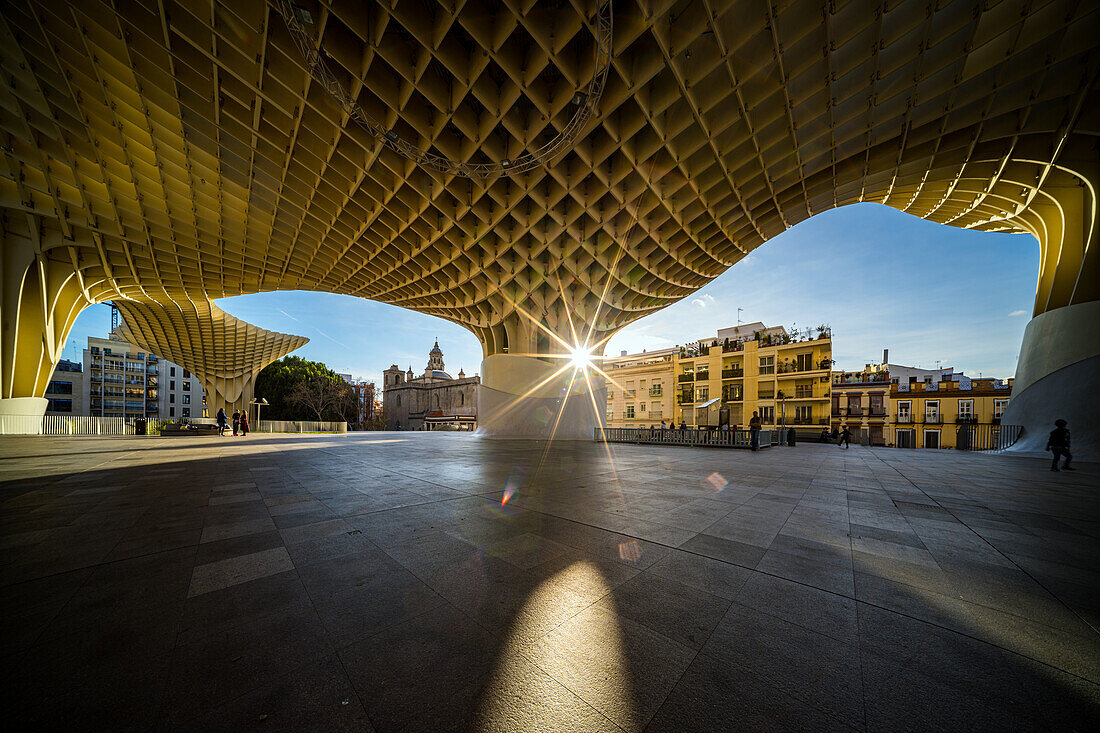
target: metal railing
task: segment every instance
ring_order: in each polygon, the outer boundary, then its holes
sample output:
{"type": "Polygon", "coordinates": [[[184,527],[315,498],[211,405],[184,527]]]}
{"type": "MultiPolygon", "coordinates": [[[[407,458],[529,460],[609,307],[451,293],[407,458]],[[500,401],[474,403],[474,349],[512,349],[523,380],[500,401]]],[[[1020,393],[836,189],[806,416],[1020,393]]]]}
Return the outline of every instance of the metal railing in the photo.
{"type": "Polygon", "coordinates": [[[1019,438],[1023,430],[1022,426],[1012,425],[965,424],[958,427],[956,435],[956,449],[971,451],[991,451],[1004,450],[1012,446],[1019,438]]]}
{"type": "MultiPolygon", "coordinates": [[[[594,442],[651,444],[709,447],[751,448],[751,432],[747,430],[716,430],[692,428],[680,429],[618,428],[595,428],[594,433],[594,442]]],[[[778,431],[768,430],[761,430],[758,437],[760,449],[778,444],[778,431]]]]}
{"type": "MultiPolygon", "coordinates": [[[[166,423],[186,422],[212,424],[213,420],[209,418],[191,418],[175,419],[130,417],[46,415],[42,416],[0,415],[0,435],[92,436],[122,436],[138,434],[137,420],[145,420],[145,435],[159,435],[166,423]]],[[[287,421],[275,421],[263,420],[254,432],[277,433],[347,433],[347,422],[287,421]]]]}
{"type": "Polygon", "coordinates": [[[294,421],[260,420],[253,432],[304,433],[320,432],[331,433],[347,433],[347,423],[342,421],[294,421]]]}
{"type": "Polygon", "coordinates": [[[695,378],[693,373],[687,373],[678,375],[677,379],[678,383],[692,382],[695,378]]]}
{"type": "Polygon", "coordinates": [[[727,379],[738,378],[743,377],[744,374],[743,369],[723,369],[721,373],[723,379],[727,379]]]}

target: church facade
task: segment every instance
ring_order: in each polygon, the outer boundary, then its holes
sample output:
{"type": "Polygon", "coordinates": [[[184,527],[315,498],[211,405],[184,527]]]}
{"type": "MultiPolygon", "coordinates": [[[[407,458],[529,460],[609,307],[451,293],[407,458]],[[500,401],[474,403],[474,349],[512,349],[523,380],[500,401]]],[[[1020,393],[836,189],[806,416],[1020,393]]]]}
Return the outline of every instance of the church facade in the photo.
{"type": "Polygon", "coordinates": [[[415,376],[410,366],[405,372],[395,364],[383,371],[383,416],[387,430],[474,430],[477,425],[477,412],[479,376],[467,377],[461,368],[456,378],[446,372],[442,353],[437,340],[430,352],[426,369],[420,376],[415,376]]]}

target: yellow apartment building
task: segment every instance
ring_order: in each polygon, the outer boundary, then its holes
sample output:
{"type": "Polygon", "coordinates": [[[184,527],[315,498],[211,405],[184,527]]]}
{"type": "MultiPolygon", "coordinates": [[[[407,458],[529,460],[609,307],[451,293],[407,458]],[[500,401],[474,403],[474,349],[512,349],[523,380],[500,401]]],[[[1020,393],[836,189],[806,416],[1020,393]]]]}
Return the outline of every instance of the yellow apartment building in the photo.
{"type": "Polygon", "coordinates": [[[676,347],[630,355],[624,353],[617,357],[605,358],[602,367],[613,380],[607,383],[607,427],[648,427],[672,419],[674,391],[674,359],[680,348],[676,347]]]}
{"type": "Polygon", "coordinates": [[[719,330],[717,338],[703,340],[681,349],[674,359],[676,387],[674,420],[692,426],[715,426],[746,427],[754,411],[758,411],[765,429],[783,425],[810,428],[827,424],[830,398],[830,377],[832,361],[831,336],[827,327],[807,336],[791,335],[782,327],[766,327],[760,322],[719,330]]]}
{"type": "Polygon", "coordinates": [[[900,381],[891,384],[890,399],[892,404],[890,423],[892,446],[908,448],[962,448],[994,446],[1000,427],[1000,420],[1009,402],[1013,380],[972,379],[956,374],[956,379],[922,382],[915,379],[909,382],[900,381]]]}
{"type": "Polygon", "coordinates": [[[890,373],[886,364],[867,364],[863,371],[832,371],[832,395],[830,415],[831,427],[841,431],[846,424],[852,433],[852,440],[867,445],[886,446],[891,387],[890,373]]]}

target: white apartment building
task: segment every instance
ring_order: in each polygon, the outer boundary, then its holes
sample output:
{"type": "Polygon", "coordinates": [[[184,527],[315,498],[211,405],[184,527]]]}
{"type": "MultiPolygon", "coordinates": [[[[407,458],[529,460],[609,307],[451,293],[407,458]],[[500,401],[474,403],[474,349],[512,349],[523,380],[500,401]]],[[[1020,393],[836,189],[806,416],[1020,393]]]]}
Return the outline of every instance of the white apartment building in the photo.
{"type": "Polygon", "coordinates": [[[83,404],[87,414],[94,416],[135,417],[174,419],[204,416],[204,396],[202,387],[197,377],[178,365],[146,352],[133,344],[120,340],[89,337],[88,346],[83,353],[83,404]]]}

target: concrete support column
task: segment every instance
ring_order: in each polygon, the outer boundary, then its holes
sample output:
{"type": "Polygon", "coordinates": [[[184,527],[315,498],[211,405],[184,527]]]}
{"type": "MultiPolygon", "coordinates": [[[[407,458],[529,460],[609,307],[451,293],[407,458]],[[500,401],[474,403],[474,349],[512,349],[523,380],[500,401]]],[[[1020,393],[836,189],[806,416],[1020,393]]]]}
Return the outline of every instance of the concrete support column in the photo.
{"type": "Polygon", "coordinates": [[[1002,424],[1023,426],[1025,431],[1013,450],[1042,451],[1056,418],[1068,420],[1074,450],[1094,456],[1100,451],[1100,340],[1097,336],[1100,319],[1100,300],[1087,303],[1067,306],[1036,316],[1029,322],[1024,335],[1010,403],[1002,419],[1002,424]]]}
{"type": "Polygon", "coordinates": [[[603,378],[589,368],[587,380],[563,359],[539,358],[525,355],[493,354],[482,361],[478,406],[479,435],[502,439],[567,440],[592,440],[594,429],[605,424],[606,390],[603,378]]]}

